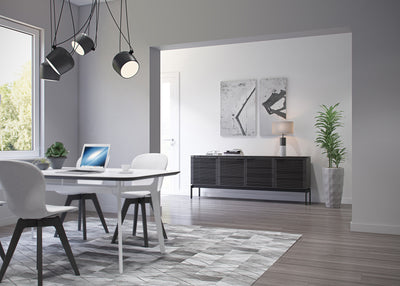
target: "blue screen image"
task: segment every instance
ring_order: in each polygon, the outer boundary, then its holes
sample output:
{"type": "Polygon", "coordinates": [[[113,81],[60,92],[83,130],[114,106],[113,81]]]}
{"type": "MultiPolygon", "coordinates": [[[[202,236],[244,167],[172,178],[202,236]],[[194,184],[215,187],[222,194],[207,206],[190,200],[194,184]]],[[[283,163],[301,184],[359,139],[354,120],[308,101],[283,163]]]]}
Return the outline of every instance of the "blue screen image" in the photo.
{"type": "Polygon", "coordinates": [[[86,166],[100,167],[104,167],[106,162],[108,150],[109,147],[103,146],[86,146],[84,153],[82,156],[81,165],[81,167],[86,166]]]}

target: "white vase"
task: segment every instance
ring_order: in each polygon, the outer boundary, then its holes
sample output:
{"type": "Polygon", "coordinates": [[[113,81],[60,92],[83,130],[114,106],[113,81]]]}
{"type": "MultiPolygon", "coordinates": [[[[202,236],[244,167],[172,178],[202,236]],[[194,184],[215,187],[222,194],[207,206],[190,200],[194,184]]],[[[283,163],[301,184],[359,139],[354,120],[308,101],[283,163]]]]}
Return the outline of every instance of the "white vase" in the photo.
{"type": "Polygon", "coordinates": [[[326,207],[336,208],[340,208],[341,204],[343,190],[344,172],[344,168],[323,168],[323,185],[325,197],[325,201],[326,207]]]}

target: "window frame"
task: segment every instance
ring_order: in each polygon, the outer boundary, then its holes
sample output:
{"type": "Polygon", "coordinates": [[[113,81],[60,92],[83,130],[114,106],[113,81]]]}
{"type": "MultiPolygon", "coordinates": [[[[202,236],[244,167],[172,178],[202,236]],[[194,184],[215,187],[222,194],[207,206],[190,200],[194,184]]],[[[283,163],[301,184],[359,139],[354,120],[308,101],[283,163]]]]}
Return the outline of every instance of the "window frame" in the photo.
{"type": "Polygon", "coordinates": [[[43,56],[43,29],[2,16],[0,16],[0,26],[23,33],[27,34],[32,36],[32,108],[32,150],[26,151],[0,151],[0,159],[34,159],[43,156],[44,128],[44,92],[43,83],[40,77],[40,63],[43,56]]]}

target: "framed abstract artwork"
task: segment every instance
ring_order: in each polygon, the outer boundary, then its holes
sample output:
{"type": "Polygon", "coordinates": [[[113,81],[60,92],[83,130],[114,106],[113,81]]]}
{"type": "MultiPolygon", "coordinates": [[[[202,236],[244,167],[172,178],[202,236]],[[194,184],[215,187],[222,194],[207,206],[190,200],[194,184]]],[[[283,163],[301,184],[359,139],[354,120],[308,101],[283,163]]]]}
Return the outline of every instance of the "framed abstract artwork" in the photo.
{"type": "Polygon", "coordinates": [[[270,78],[260,79],[259,96],[259,107],[260,129],[260,136],[272,136],[272,121],[282,120],[286,119],[287,107],[286,108],[287,90],[287,78],[270,78]]]}
{"type": "Polygon", "coordinates": [[[256,103],[257,99],[256,95],[257,79],[249,79],[247,80],[225,81],[220,82],[221,109],[220,120],[220,132],[221,136],[254,136],[257,134],[256,121],[256,114],[257,110],[256,103]]]}

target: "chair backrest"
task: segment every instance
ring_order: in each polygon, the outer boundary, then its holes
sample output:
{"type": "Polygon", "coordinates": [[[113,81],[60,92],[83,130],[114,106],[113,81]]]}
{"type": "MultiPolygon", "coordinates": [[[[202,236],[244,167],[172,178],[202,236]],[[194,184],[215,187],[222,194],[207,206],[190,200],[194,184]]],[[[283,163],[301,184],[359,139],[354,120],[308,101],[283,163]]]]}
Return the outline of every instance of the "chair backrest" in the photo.
{"type": "MultiPolygon", "coordinates": [[[[136,169],[145,169],[166,170],[168,162],[168,158],[166,155],[159,153],[147,153],[136,156],[131,163],[131,168],[136,169]]],[[[163,181],[163,177],[159,177],[161,178],[147,179],[138,181],[134,181],[134,185],[138,185],[142,186],[144,185],[148,185],[152,187],[156,187],[159,192],[163,181]]]]}
{"type": "Polygon", "coordinates": [[[30,218],[34,219],[46,217],[48,214],[45,202],[45,180],[41,171],[37,167],[32,164],[27,162],[9,160],[0,161],[0,181],[3,187],[7,204],[11,212],[20,218],[30,218]]]}

